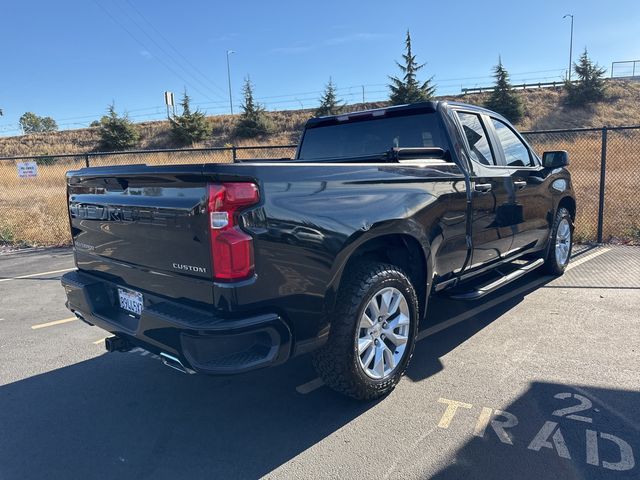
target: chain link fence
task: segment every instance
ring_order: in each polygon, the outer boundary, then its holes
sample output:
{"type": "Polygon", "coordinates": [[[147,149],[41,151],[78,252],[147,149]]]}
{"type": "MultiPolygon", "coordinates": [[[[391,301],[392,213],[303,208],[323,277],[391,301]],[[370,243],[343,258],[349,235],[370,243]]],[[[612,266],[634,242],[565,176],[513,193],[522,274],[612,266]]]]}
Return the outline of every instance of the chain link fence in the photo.
{"type": "MultiPolygon", "coordinates": [[[[295,157],[296,145],[279,146],[235,147],[197,149],[156,150],[13,158],[0,158],[0,242],[6,243],[46,245],[64,245],[69,243],[65,179],[66,171],[89,166],[102,166],[144,163],[150,165],[173,164],[229,163],[252,159],[286,159],[295,157]]],[[[577,198],[576,239],[580,241],[615,241],[640,243],[640,205],[636,183],[640,175],[640,127],[598,128],[525,132],[525,136],[539,155],[548,150],[568,150],[573,183],[577,198]]]]}
{"type": "Polygon", "coordinates": [[[622,127],[556,130],[525,132],[524,135],[540,156],[544,151],[557,150],[567,150],[569,157],[571,174],[577,202],[576,240],[583,241],[640,243],[640,202],[638,202],[638,189],[635,184],[640,173],[640,126],[622,127]]]}
{"type": "Polygon", "coordinates": [[[65,175],[67,171],[87,167],[138,164],[158,165],[178,164],[229,163],[252,158],[267,159],[293,158],[297,146],[263,146],[261,147],[234,147],[191,149],[157,150],[82,154],[78,155],[54,155],[30,157],[0,158],[0,243],[39,245],[67,245],[70,241],[67,207],[65,175]]]}

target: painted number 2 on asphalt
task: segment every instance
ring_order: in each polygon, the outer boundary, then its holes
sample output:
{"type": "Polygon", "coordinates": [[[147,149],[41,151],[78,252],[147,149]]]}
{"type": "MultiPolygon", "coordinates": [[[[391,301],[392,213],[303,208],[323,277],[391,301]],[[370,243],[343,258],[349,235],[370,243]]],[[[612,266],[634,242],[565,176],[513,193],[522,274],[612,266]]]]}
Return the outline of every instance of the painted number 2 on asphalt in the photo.
{"type": "MultiPolygon", "coordinates": [[[[627,471],[633,469],[635,465],[633,450],[629,443],[615,435],[585,428],[586,460],[587,464],[617,471],[627,471]],[[611,458],[607,459],[600,458],[600,446],[604,442],[609,442],[617,447],[619,454],[615,459],[611,458]]],[[[508,445],[513,445],[513,439],[507,430],[518,425],[518,420],[516,416],[508,412],[483,406],[473,430],[473,436],[484,437],[489,426],[501,442],[508,445]]],[[[554,450],[558,456],[567,459],[571,459],[571,455],[558,422],[552,421],[546,421],[529,443],[527,449],[534,451],[539,451],[543,448],[548,448],[554,450]]],[[[589,424],[593,423],[592,418],[578,413],[586,412],[592,408],[592,403],[587,397],[573,393],[562,392],[554,395],[555,399],[570,401],[571,405],[553,411],[551,415],[589,424]]],[[[439,428],[448,429],[459,409],[472,409],[473,405],[468,403],[444,398],[440,398],[438,402],[447,405],[438,425],[439,428]]]]}

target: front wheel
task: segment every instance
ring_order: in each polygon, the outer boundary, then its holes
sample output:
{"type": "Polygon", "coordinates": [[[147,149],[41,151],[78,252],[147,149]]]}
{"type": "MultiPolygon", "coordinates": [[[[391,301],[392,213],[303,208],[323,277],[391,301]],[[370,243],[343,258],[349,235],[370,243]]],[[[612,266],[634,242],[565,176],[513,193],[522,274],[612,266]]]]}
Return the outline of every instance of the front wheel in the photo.
{"type": "Polygon", "coordinates": [[[572,218],[568,210],[564,208],[559,208],[555,217],[550,239],[550,243],[545,261],[545,268],[548,273],[558,276],[563,274],[569,262],[572,248],[573,230],[572,218]]]}
{"type": "Polygon", "coordinates": [[[327,342],[314,356],[314,364],[319,375],[327,385],[339,392],[360,400],[370,400],[387,394],[395,387],[407,367],[413,352],[418,324],[418,302],[415,290],[408,276],[396,266],[388,264],[377,264],[366,262],[348,272],[349,277],[340,291],[336,306],[331,315],[331,331],[327,342]]]}

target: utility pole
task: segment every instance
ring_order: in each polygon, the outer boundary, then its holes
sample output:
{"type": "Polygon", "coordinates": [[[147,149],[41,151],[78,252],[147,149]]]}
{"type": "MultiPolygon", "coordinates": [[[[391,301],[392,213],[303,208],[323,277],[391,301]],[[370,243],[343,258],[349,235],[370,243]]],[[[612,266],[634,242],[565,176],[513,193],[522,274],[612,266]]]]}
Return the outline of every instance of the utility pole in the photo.
{"type": "Polygon", "coordinates": [[[230,69],[229,56],[234,53],[236,53],[232,50],[227,50],[226,55],[227,66],[228,80],[229,100],[230,104],[230,112],[233,116],[233,108],[232,97],[231,82],[230,69]]]}
{"type": "Polygon", "coordinates": [[[574,15],[572,14],[567,14],[563,16],[563,19],[571,16],[571,24],[570,43],[569,60],[568,79],[569,83],[571,81],[572,61],[572,51],[573,35],[574,19],[574,15]]]}
{"type": "Polygon", "coordinates": [[[362,102],[364,105],[365,101],[365,87],[364,85],[360,86],[362,87],[362,102]]]}

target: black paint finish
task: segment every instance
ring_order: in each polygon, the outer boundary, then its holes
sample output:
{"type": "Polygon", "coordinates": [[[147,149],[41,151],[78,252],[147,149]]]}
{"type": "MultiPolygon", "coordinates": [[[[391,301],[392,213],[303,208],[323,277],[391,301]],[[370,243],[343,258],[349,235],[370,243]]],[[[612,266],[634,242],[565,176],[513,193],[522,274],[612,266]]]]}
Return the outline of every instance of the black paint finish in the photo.
{"type": "MultiPolygon", "coordinates": [[[[502,165],[490,167],[473,162],[455,113],[456,109],[478,112],[486,119],[496,114],[476,107],[443,103],[428,103],[359,114],[339,122],[365,122],[384,115],[399,116],[427,112],[438,117],[438,135],[448,143],[448,161],[429,159],[390,161],[383,158],[356,160],[255,162],[168,166],[133,165],[82,169],[67,174],[71,224],[78,269],[96,279],[142,292],[148,309],[166,301],[215,316],[218,325],[248,317],[271,315],[283,321],[291,333],[292,354],[310,351],[322,343],[330,328],[328,317],[348,261],[372,245],[417,245],[425,283],[416,287],[427,294],[435,284],[452,283],[459,275],[479,272],[508,258],[543,251],[547,246],[551,221],[560,201],[574,203],[568,170],[544,168],[531,149],[536,166],[512,168],[502,165]],[[254,181],[260,188],[260,203],[241,213],[241,226],[254,238],[255,277],[228,285],[212,281],[206,190],[207,183],[223,181],[254,181]],[[476,192],[475,184],[492,185],[488,192],[476,192]],[[552,186],[555,180],[565,180],[562,192],[552,186]]],[[[177,335],[181,327],[149,324],[126,334],[161,350],[157,328],[174,328],[177,335]]],[[[313,128],[337,124],[335,119],[311,121],[313,128]]],[[[169,350],[183,357],[180,344],[173,341],[169,350]]],[[[70,309],[79,308],[70,295],[70,309]]]]}

